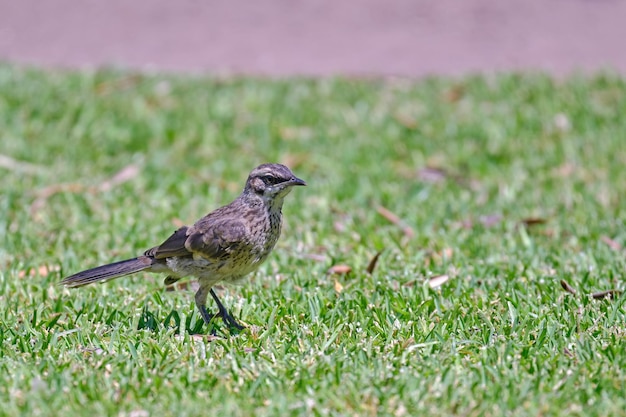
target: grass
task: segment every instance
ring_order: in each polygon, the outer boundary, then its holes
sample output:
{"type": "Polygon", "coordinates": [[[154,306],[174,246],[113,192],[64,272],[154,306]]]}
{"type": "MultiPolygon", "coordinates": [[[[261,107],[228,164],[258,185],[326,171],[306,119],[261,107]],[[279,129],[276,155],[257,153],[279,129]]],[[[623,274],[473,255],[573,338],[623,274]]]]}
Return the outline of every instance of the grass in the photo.
{"type": "Polygon", "coordinates": [[[0,403],[0,415],[236,416],[305,415],[463,415],[467,416],[578,415],[625,415],[626,344],[626,296],[597,300],[589,294],[610,289],[624,290],[625,250],[626,82],[614,74],[560,79],[535,74],[419,80],[279,80],[152,76],[110,71],[83,73],[45,72],[0,65],[0,148],[2,181],[0,185],[0,403]],[[164,240],[179,224],[188,223],[236,197],[252,167],[267,161],[284,162],[310,184],[287,197],[283,235],[269,261],[243,286],[220,291],[227,306],[249,328],[238,336],[210,338],[194,308],[192,287],[166,292],[160,276],[142,275],[71,291],[55,285],[64,276],[99,264],[130,257],[164,240]],[[430,278],[447,274],[448,282],[431,289],[430,278]],[[353,269],[346,275],[327,274],[337,264],[353,269]],[[371,274],[365,268],[377,252],[381,255],[371,274]],[[575,295],[561,289],[561,279],[575,288],[575,295]],[[386,210],[401,219],[395,225],[386,210]]]}

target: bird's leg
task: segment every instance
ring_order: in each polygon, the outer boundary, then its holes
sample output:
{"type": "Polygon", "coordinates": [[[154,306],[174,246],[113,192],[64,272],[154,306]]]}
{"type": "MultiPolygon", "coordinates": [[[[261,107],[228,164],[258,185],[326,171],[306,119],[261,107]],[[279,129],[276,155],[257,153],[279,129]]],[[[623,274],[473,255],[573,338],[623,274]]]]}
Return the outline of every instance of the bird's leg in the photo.
{"type": "MultiPolygon", "coordinates": [[[[231,315],[223,305],[217,296],[213,289],[210,289],[210,293],[217,305],[219,310],[217,316],[220,316],[225,324],[230,328],[235,328],[242,331],[245,327],[238,323],[235,318],[231,315]]],[[[205,297],[206,300],[206,294],[205,297]]]]}
{"type": "Polygon", "coordinates": [[[209,292],[207,287],[200,287],[195,295],[195,301],[202,318],[205,323],[208,324],[210,323],[214,316],[214,315],[207,312],[206,307],[206,300],[209,292]]]}

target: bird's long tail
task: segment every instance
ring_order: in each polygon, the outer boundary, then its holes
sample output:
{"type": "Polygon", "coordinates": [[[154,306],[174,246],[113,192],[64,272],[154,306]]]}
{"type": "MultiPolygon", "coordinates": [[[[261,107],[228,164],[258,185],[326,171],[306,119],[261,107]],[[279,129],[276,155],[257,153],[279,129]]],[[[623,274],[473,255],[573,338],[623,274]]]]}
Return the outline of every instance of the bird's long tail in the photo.
{"type": "Polygon", "coordinates": [[[153,263],[153,258],[145,256],[139,256],[141,257],[126,260],[89,269],[67,277],[62,280],[60,284],[70,287],[79,287],[100,281],[114,279],[138,272],[150,268],[153,263]]]}

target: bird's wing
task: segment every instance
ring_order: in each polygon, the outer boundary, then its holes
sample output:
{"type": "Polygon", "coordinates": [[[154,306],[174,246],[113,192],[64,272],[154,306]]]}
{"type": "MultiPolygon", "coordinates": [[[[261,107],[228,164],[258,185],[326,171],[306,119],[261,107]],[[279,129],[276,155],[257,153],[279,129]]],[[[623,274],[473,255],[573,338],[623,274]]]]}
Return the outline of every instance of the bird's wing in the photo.
{"type": "Polygon", "coordinates": [[[185,243],[187,250],[204,258],[217,260],[245,245],[247,241],[247,230],[245,225],[242,221],[234,219],[225,219],[216,222],[206,223],[199,222],[189,230],[187,239],[185,243]]]}
{"type": "Polygon", "coordinates": [[[177,230],[165,241],[160,245],[150,249],[144,253],[146,256],[150,256],[156,259],[162,259],[170,257],[183,256],[189,256],[193,254],[184,246],[188,236],[189,227],[183,226],[177,230]]]}

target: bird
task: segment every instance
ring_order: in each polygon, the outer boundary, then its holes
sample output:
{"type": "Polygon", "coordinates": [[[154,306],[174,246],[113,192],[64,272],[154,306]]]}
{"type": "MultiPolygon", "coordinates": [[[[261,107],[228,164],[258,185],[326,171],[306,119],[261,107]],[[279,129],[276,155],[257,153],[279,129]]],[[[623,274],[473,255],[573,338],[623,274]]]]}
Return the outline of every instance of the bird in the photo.
{"type": "Polygon", "coordinates": [[[212,288],[219,283],[237,283],[259,267],[270,255],[281,233],[283,200],[294,186],[306,186],[306,181],[296,177],[288,167],[274,162],[260,165],[251,171],[241,194],[229,204],[216,209],[200,219],[194,225],[180,227],[164,242],[145,251],[143,255],[82,271],[63,279],[60,283],[68,287],[79,287],[101,281],[106,281],[140,272],[150,272],[167,274],[163,284],[170,285],[182,278],[195,277],[200,285],[195,295],[195,303],[203,320],[207,325],[216,317],[221,317],[227,328],[240,330],[245,329],[226,309],[212,288]],[[209,293],[219,309],[215,315],[207,312],[206,303],[209,293]]]}

